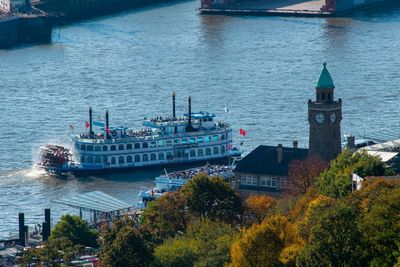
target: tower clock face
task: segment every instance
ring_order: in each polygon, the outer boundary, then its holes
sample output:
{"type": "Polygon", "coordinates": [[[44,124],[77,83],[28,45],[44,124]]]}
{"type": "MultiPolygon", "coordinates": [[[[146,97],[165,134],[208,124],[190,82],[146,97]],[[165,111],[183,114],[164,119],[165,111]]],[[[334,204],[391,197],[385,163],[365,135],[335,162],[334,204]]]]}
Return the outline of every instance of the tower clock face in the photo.
{"type": "Polygon", "coordinates": [[[315,121],[320,124],[324,123],[325,119],[325,118],[324,114],[319,112],[320,113],[316,113],[315,116],[315,121]]]}
{"type": "Polygon", "coordinates": [[[330,116],[330,120],[333,125],[336,121],[336,113],[331,113],[330,116]]]}

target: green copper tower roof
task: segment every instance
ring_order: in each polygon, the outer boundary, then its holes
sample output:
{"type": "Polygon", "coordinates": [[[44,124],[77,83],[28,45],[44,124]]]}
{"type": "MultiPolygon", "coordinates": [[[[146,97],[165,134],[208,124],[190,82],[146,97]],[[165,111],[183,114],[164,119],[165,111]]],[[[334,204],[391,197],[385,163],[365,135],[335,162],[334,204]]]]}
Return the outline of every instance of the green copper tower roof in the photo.
{"type": "Polygon", "coordinates": [[[326,67],[326,63],[323,64],[323,69],[321,73],[317,84],[317,88],[322,89],[330,89],[334,88],[334,85],[333,80],[329,72],[326,67]]]}

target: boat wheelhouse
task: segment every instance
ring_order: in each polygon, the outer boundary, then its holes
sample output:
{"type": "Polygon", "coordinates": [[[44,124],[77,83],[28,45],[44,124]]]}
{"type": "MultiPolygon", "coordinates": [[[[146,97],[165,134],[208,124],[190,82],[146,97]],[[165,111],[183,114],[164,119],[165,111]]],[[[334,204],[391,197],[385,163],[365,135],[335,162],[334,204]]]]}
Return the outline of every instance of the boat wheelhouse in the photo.
{"type": "MultiPolygon", "coordinates": [[[[89,120],[86,124],[88,131],[84,133],[71,135],[73,146],[71,150],[72,157],[57,162],[57,151],[50,155],[46,153],[41,156],[40,166],[52,172],[75,172],[141,168],[155,166],[192,165],[196,164],[228,162],[231,158],[240,157],[241,151],[232,145],[232,130],[227,123],[215,121],[215,114],[208,112],[191,112],[191,96],[188,100],[188,112],[177,118],[175,111],[175,94],[173,94],[173,117],[158,117],[149,119],[145,118],[143,122],[144,129],[135,130],[124,127],[113,127],[109,125],[109,112],[106,112],[105,121],[92,121],[92,108],[89,109],[89,120]],[[55,161],[58,164],[50,164],[55,161]],[[52,160],[47,159],[51,156],[52,160]]],[[[42,151],[49,151],[47,145],[42,151]]]]}

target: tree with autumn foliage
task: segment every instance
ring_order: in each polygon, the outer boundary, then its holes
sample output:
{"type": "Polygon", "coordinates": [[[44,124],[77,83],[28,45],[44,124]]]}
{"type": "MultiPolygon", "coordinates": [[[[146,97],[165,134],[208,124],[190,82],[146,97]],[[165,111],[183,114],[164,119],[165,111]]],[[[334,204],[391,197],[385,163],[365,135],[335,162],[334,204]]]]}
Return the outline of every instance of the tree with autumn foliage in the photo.
{"type": "Polygon", "coordinates": [[[306,193],[308,188],[314,184],[318,176],[328,167],[327,163],[317,156],[311,156],[304,160],[293,160],[289,165],[289,178],[291,182],[290,190],[289,190],[291,194],[297,195],[301,195],[306,193]]]}
{"type": "Polygon", "coordinates": [[[260,224],[266,217],[270,211],[272,207],[276,204],[276,201],[273,197],[265,195],[251,195],[246,199],[245,204],[245,212],[248,224],[256,223],[260,224]]]}
{"type": "Polygon", "coordinates": [[[148,207],[142,212],[140,227],[142,231],[147,232],[151,235],[156,243],[160,243],[166,238],[175,236],[177,233],[185,231],[187,225],[188,215],[186,211],[186,204],[185,206],[186,199],[184,195],[180,190],[175,192],[168,192],[158,199],[149,203],[148,207]]]}
{"type": "Polygon", "coordinates": [[[265,267],[287,265],[294,265],[297,256],[303,246],[303,241],[300,237],[296,225],[288,221],[287,217],[277,215],[266,218],[261,224],[255,224],[243,233],[242,237],[237,240],[232,244],[231,251],[231,263],[227,266],[234,267],[254,267],[261,266],[265,267]]]}

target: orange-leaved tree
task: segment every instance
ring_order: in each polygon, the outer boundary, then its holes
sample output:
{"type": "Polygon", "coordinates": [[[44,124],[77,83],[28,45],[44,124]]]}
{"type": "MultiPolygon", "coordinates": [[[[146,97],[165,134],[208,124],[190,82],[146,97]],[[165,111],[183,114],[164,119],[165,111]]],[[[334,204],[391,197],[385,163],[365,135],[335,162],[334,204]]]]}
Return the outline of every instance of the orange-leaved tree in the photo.
{"type": "Polygon", "coordinates": [[[248,222],[251,223],[255,222],[259,224],[260,223],[265,219],[268,214],[268,213],[272,207],[276,204],[276,200],[273,197],[265,195],[251,195],[246,199],[245,204],[245,208],[248,222]]]}

